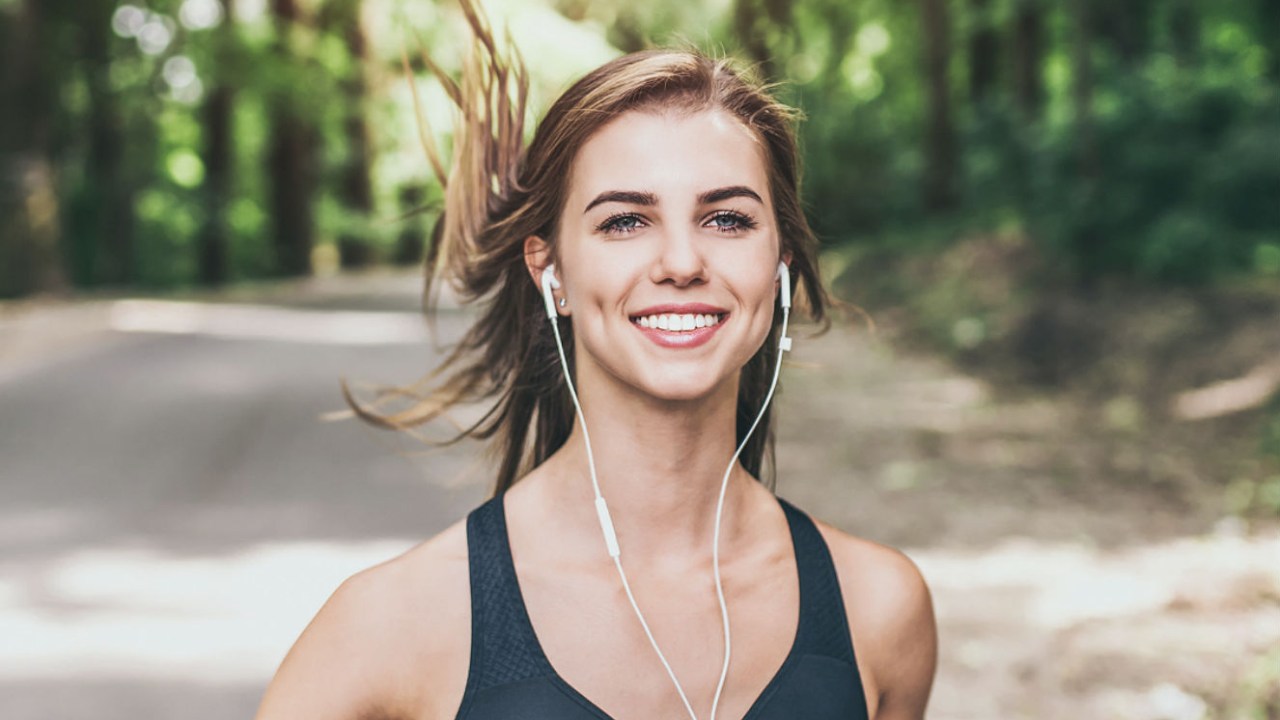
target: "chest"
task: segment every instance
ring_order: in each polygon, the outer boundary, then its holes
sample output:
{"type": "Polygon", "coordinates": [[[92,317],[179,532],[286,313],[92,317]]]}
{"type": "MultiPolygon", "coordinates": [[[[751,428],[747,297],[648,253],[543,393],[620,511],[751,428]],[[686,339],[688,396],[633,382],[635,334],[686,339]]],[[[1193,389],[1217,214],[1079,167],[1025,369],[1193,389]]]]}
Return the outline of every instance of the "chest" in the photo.
{"type": "MultiPolygon", "coordinates": [[[[690,715],[633,610],[614,568],[573,568],[563,547],[538,555],[539,543],[508,539],[500,503],[490,502],[467,519],[471,589],[471,653],[465,693],[454,717],[467,720],[631,720],[659,718],[679,720],[690,715]]],[[[792,542],[759,542],[756,551],[731,552],[721,568],[732,633],[732,660],[715,717],[719,720],[868,720],[867,705],[833,563],[817,528],[801,513],[783,502],[792,542]]],[[[708,718],[722,668],[724,637],[709,556],[701,564],[688,558],[634,562],[626,567],[633,596],[698,718],[708,718]]]]}
{"type": "MultiPolygon", "coordinates": [[[[565,685],[616,720],[688,717],[683,701],[614,573],[565,575],[531,563],[522,566],[517,562],[520,590],[536,637],[551,666],[565,685]]],[[[732,659],[716,713],[717,718],[742,718],[787,661],[796,638],[799,610],[799,589],[796,566],[783,555],[722,572],[730,623],[732,659]]],[[[709,717],[723,665],[724,629],[710,565],[703,570],[640,571],[628,576],[634,597],[667,663],[699,718],[709,717]]]]}

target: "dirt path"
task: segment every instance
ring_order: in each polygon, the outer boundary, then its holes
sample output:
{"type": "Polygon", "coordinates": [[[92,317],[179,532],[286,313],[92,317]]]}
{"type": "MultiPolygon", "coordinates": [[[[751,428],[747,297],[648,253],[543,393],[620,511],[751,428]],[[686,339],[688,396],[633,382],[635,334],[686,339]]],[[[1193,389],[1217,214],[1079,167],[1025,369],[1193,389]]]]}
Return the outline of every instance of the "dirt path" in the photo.
{"type": "MultiPolygon", "coordinates": [[[[1274,523],[1247,524],[1221,515],[1220,490],[1185,485],[1171,488],[1134,484],[1100,474],[1099,454],[1115,452],[1114,446],[1098,447],[1089,409],[1048,397],[1007,398],[983,380],[958,374],[939,361],[897,355],[885,344],[846,327],[812,341],[798,340],[781,401],[779,492],[856,534],[902,548],[919,564],[932,586],[940,627],[942,660],[929,715],[935,720],[984,720],[997,718],[1155,720],[1280,717],[1280,530],[1274,523]]],[[[1142,455],[1125,462],[1153,462],[1142,455]]]]}

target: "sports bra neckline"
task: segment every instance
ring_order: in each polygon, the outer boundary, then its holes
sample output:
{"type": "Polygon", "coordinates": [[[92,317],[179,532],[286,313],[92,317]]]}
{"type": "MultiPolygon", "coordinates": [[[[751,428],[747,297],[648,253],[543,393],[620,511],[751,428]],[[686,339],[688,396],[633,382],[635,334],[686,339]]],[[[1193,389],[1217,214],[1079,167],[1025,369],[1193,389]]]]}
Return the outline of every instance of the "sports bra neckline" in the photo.
{"type": "MultiPolygon", "coordinates": [[[[787,518],[793,559],[796,564],[798,592],[797,614],[794,633],[787,655],[743,716],[741,720],[751,720],[757,717],[775,689],[781,685],[787,675],[803,655],[802,641],[808,624],[804,589],[806,585],[803,575],[806,569],[799,556],[797,535],[801,512],[780,497],[774,496],[787,518]]],[[[527,627],[533,651],[549,671],[547,678],[567,695],[603,720],[615,719],[566,680],[552,664],[546,654],[528,613],[518,575],[515,571],[505,513],[505,499],[503,493],[493,498],[500,535],[499,545],[503,560],[513,582],[513,592],[518,605],[519,621],[527,627]]]]}

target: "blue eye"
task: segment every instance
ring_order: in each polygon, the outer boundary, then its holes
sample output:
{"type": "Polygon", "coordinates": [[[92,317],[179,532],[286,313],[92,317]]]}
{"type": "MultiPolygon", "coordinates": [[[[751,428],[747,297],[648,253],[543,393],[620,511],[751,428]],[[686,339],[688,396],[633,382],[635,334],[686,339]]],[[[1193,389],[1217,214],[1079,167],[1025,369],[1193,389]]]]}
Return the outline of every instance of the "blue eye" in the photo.
{"type": "Polygon", "coordinates": [[[640,217],[632,213],[620,213],[611,216],[597,227],[597,231],[603,232],[607,234],[627,234],[633,232],[639,228],[640,217]]]}
{"type": "Polygon", "coordinates": [[[713,226],[718,232],[733,233],[754,229],[757,225],[753,218],[745,214],[733,211],[722,211],[715,214],[712,218],[713,226]]]}
{"type": "MultiPolygon", "coordinates": [[[[735,211],[724,210],[716,213],[711,219],[712,227],[718,232],[726,234],[735,234],[757,228],[757,223],[751,216],[735,211]]],[[[633,233],[644,225],[641,217],[633,213],[617,213],[606,218],[595,230],[610,235],[623,235],[633,233]]]]}

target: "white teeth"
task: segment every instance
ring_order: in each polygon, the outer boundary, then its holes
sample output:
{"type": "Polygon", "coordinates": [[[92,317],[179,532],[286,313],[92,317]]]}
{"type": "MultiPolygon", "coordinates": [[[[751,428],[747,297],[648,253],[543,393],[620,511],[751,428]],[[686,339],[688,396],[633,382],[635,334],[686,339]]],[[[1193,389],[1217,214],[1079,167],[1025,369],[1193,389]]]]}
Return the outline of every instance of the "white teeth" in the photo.
{"type": "Polygon", "coordinates": [[[682,332],[717,325],[720,321],[720,316],[713,314],[664,314],[660,315],[640,316],[636,322],[642,327],[658,329],[675,332],[682,332]]]}

